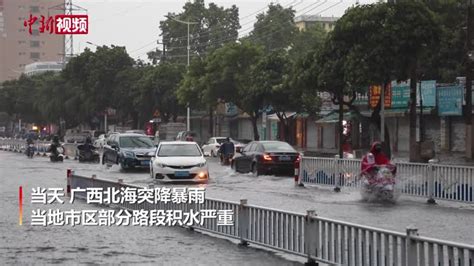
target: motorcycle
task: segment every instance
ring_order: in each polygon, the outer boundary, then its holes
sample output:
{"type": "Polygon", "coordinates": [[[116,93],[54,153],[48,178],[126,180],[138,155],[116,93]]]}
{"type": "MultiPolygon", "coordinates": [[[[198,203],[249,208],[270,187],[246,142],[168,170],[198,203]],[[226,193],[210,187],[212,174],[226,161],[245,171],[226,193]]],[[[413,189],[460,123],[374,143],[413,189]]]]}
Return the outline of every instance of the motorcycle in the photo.
{"type": "Polygon", "coordinates": [[[396,189],[396,184],[395,173],[396,167],[393,165],[379,165],[370,173],[366,173],[362,174],[363,179],[361,192],[363,200],[370,201],[374,201],[395,202],[398,196],[396,189]]]}
{"type": "Polygon", "coordinates": [[[64,148],[62,146],[56,147],[54,150],[50,145],[50,150],[52,151],[49,157],[51,162],[63,162],[64,158],[64,148]]]}
{"type": "Polygon", "coordinates": [[[26,150],[26,154],[28,158],[33,158],[34,154],[34,145],[32,144],[28,144],[26,150]]]}
{"type": "Polygon", "coordinates": [[[79,162],[92,162],[99,163],[100,161],[100,156],[98,151],[93,147],[89,148],[90,149],[84,148],[84,146],[83,145],[79,145],[78,148],[78,158],[79,162]]]}

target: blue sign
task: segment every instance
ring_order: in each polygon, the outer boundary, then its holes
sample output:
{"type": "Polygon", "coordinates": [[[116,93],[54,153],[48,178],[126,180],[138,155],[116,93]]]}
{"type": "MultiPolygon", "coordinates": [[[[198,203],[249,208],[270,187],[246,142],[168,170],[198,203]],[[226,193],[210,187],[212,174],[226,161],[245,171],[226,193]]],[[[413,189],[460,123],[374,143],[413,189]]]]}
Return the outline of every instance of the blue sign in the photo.
{"type": "Polygon", "coordinates": [[[233,116],[238,114],[238,110],[235,104],[231,103],[225,103],[225,114],[228,116],[233,116]]]}
{"type": "Polygon", "coordinates": [[[458,116],[462,115],[463,91],[463,87],[458,85],[458,86],[437,87],[438,113],[441,116],[458,116]]]}
{"type": "MultiPolygon", "coordinates": [[[[423,102],[423,106],[426,107],[432,107],[436,106],[436,81],[434,80],[430,80],[426,81],[421,81],[421,96],[423,102]]],[[[417,86],[417,106],[420,106],[420,86],[418,83],[417,86]]]]}

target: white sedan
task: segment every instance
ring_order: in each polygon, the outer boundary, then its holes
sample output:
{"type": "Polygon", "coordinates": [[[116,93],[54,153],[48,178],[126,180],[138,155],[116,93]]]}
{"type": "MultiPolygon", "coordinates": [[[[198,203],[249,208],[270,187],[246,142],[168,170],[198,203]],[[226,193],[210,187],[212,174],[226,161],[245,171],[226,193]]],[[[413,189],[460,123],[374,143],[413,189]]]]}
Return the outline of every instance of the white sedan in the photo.
{"type": "Polygon", "coordinates": [[[207,183],[209,176],[208,165],[200,148],[196,142],[182,141],[173,141],[169,142],[161,142],[159,145],[150,165],[150,174],[152,179],[171,182],[192,182],[207,183]]]}
{"type": "Polygon", "coordinates": [[[225,142],[226,141],[226,137],[211,137],[202,147],[203,152],[205,156],[209,156],[216,157],[218,154],[219,149],[221,144],[225,142]]]}

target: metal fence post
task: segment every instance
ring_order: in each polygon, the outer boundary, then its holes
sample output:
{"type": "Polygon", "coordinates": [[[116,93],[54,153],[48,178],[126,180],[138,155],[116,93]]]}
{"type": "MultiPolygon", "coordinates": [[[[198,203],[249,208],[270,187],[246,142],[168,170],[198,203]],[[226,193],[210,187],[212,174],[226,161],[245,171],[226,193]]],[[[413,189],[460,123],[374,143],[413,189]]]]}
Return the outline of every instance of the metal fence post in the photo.
{"type": "Polygon", "coordinates": [[[247,206],[248,201],[246,200],[248,199],[241,199],[240,201],[238,219],[237,221],[239,237],[240,237],[240,241],[239,245],[246,246],[248,246],[248,241],[245,239],[248,239],[249,221],[249,210],[247,206]]]}
{"type": "MultiPolygon", "coordinates": [[[[296,174],[295,172],[295,177],[296,177],[297,174],[297,179],[296,185],[300,187],[304,187],[303,180],[302,182],[303,174],[303,157],[301,157],[298,163],[298,173],[296,174]]],[[[295,170],[296,172],[296,167],[295,170]]]]}
{"type": "Polygon", "coordinates": [[[406,265],[418,265],[417,262],[417,256],[418,254],[416,241],[411,238],[418,236],[418,229],[417,229],[413,227],[408,227],[406,230],[406,237],[407,235],[406,242],[406,255],[407,253],[406,260],[406,265]]]}
{"type": "Polygon", "coordinates": [[[334,163],[333,172],[335,176],[335,186],[334,191],[336,192],[340,192],[341,190],[340,185],[339,187],[340,182],[340,178],[339,167],[339,155],[336,155],[334,159],[334,163]]]}
{"type": "Polygon", "coordinates": [[[318,234],[318,231],[314,222],[314,218],[316,215],[315,210],[307,210],[304,226],[304,243],[305,248],[304,252],[306,253],[307,257],[307,261],[304,265],[309,265],[311,266],[318,265],[318,264],[312,257],[312,255],[316,256],[317,243],[316,240],[316,234],[318,234]]]}
{"type": "Polygon", "coordinates": [[[428,178],[428,190],[427,190],[429,199],[428,197],[427,203],[431,204],[435,204],[436,202],[434,198],[434,191],[435,187],[434,181],[436,177],[435,164],[436,163],[439,161],[435,159],[430,159],[429,162],[428,168],[428,172],[429,172],[427,176],[428,178]]]}

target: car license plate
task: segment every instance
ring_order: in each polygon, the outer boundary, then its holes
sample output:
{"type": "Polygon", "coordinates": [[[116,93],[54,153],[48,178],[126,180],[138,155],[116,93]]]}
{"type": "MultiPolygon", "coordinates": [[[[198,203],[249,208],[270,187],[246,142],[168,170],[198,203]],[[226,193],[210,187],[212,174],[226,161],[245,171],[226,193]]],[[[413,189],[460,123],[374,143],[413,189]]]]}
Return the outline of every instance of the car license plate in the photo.
{"type": "Polygon", "coordinates": [[[189,172],[187,171],[176,171],[175,174],[176,177],[187,177],[189,176],[189,172]]]}
{"type": "Polygon", "coordinates": [[[141,161],[141,165],[149,165],[150,163],[150,161],[141,161]]]}
{"type": "Polygon", "coordinates": [[[289,156],[280,156],[279,159],[281,161],[290,161],[291,159],[291,157],[289,156]]]}

